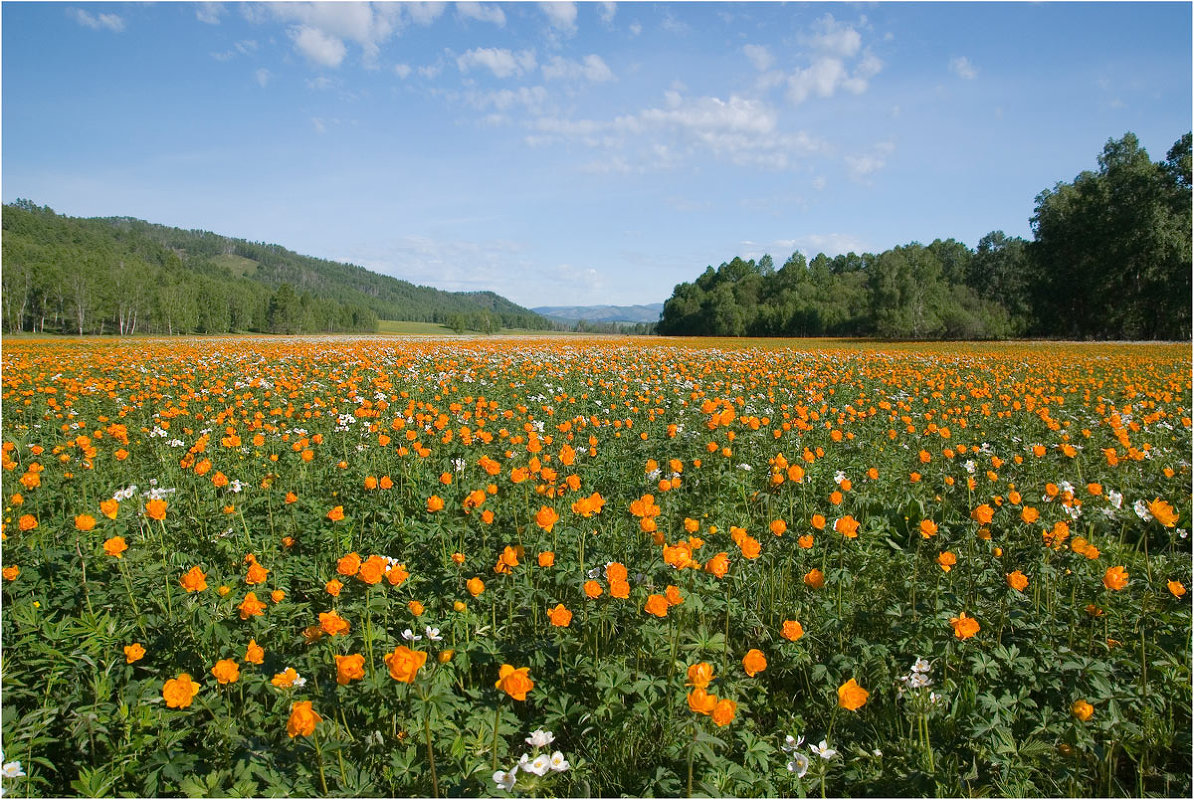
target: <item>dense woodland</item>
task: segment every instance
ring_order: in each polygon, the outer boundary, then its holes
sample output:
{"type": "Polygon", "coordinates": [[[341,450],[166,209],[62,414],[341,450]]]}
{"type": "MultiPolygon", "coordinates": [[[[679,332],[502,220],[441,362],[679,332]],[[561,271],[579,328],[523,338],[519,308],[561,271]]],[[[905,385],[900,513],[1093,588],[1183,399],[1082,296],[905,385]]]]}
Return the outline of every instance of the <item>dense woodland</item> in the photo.
{"type": "Polygon", "coordinates": [[[1107,142],[1094,170],[1039,193],[1031,222],[1032,242],[997,231],[985,235],[974,250],[952,239],[899,246],[878,254],[818,255],[809,262],[796,252],[777,270],[769,254],[756,261],[736,258],[716,269],[709,267],[695,282],[679,284],[666,304],[657,330],[663,334],[741,336],[867,336],[920,339],[965,339],[1031,336],[1107,339],[1190,339],[1191,329],[1191,137],[1189,132],[1174,144],[1164,161],[1153,162],[1132,133],[1107,142]]]}
{"type": "Polygon", "coordinates": [[[378,319],[447,323],[474,330],[499,327],[546,328],[551,325],[538,315],[491,292],[450,293],[380,275],[360,267],[299,255],[279,246],[234,239],[203,231],[187,231],[128,218],[79,219],[55,214],[51,209],[20,200],[3,208],[3,321],[6,332],[95,334],[267,332],[296,333],[376,330],[378,319]]]}

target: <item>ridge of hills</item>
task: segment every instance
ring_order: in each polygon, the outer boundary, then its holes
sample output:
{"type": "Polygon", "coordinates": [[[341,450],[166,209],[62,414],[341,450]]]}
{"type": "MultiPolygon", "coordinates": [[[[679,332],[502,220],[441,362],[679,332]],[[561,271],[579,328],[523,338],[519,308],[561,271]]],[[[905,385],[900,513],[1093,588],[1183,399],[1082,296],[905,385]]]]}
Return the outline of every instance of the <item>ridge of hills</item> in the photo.
{"type": "Polygon", "coordinates": [[[649,324],[658,322],[663,310],[663,302],[625,306],[607,305],[581,306],[542,306],[534,307],[530,310],[550,319],[566,323],[573,323],[581,321],[594,322],[637,323],[645,323],[649,324]]]}

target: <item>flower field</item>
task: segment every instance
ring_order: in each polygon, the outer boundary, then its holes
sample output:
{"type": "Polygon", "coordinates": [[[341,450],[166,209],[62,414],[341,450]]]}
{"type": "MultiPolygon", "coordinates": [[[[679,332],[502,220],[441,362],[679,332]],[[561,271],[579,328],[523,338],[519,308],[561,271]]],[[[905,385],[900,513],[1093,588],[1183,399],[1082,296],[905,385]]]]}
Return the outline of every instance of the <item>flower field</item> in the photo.
{"type": "Polygon", "coordinates": [[[1191,351],[1187,345],[876,345],[842,342],[540,338],[476,340],[387,338],[5,341],[3,353],[3,789],[8,796],[458,796],[1187,795],[1191,793],[1191,351]]]}

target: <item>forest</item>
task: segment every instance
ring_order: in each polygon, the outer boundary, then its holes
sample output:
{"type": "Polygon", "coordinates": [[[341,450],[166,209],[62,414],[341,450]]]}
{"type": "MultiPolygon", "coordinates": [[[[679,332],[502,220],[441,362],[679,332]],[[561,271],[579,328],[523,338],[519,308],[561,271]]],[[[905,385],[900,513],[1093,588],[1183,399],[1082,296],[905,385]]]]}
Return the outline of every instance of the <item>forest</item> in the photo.
{"type": "Polygon", "coordinates": [[[1031,241],[995,230],[982,237],[974,250],[953,239],[897,246],[878,254],[817,255],[809,262],[797,251],[777,270],[770,254],[756,261],[737,258],[705,271],[693,282],[679,284],[665,304],[658,332],[673,335],[757,336],[860,336],[901,339],[987,339],[1029,337],[1080,339],[1190,339],[1191,328],[1191,134],[1185,134],[1170,149],[1164,161],[1153,162],[1134,134],[1107,141],[1095,171],[1084,171],[1071,182],[1060,182],[1036,196],[1031,241]]]}
{"type": "Polygon", "coordinates": [[[233,332],[293,333],[376,331],[379,319],[443,323],[471,330],[502,327],[549,329],[548,320],[491,292],[449,292],[412,284],[356,266],[300,255],[279,246],[231,238],[204,231],[173,228],[126,217],[83,219],[60,215],[24,199],[3,207],[3,330],[71,334],[209,334],[233,332]]]}

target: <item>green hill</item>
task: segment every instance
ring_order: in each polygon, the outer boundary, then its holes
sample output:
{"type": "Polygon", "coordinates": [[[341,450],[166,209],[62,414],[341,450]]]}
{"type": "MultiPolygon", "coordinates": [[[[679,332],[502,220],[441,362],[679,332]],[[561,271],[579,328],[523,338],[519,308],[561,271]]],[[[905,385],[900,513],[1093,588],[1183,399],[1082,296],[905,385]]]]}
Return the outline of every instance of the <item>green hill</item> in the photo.
{"type": "Polygon", "coordinates": [[[379,319],[447,324],[484,331],[506,326],[544,330],[552,325],[542,317],[491,292],[447,292],[374,273],[362,267],[300,255],[277,245],[236,239],[201,230],[183,230],[125,217],[83,219],[58,215],[50,209],[22,200],[3,207],[3,319],[5,330],[74,333],[172,333],[375,331],[379,319]]]}

